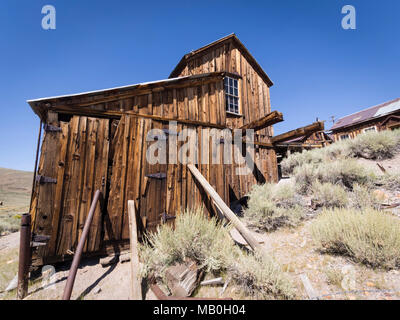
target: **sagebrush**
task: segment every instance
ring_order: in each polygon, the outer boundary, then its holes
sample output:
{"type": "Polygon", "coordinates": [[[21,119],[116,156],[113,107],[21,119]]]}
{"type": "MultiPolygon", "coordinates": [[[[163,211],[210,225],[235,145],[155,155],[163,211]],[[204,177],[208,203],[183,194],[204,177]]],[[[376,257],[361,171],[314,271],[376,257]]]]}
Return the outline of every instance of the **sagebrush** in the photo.
{"type": "Polygon", "coordinates": [[[303,208],[301,205],[301,198],[296,194],[292,185],[288,184],[274,184],[268,183],[261,185],[254,185],[249,194],[248,193],[249,198],[247,207],[244,211],[244,219],[248,225],[250,227],[260,231],[271,231],[283,226],[296,226],[304,217],[305,213],[303,208]]]}
{"type": "Polygon", "coordinates": [[[326,208],[345,207],[349,204],[349,198],[345,189],[340,185],[329,183],[321,183],[317,181],[312,185],[312,196],[313,200],[317,202],[319,206],[322,206],[326,208]]]}
{"type": "Polygon", "coordinates": [[[336,142],[324,148],[309,150],[304,150],[300,153],[294,153],[282,160],[281,165],[283,174],[292,175],[296,168],[305,164],[317,164],[354,157],[360,157],[368,159],[375,159],[380,160],[393,157],[395,154],[400,152],[400,129],[391,131],[371,132],[360,134],[355,138],[336,142]]]}
{"type": "Polygon", "coordinates": [[[400,219],[387,213],[369,208],[364,210],[342,209],[325,210],[316,220],[311,227],[311,231],[314,239],[321,250],[330,253],[339,254],[347,256],[358,262],[374,267],[389,269],[400,267],[400,219]]]}
{"type": "Polygon", "coordinates": [[[167,268],[188,258],[194,260],[202,270],[216,274],[226,273],[243,292],[257,298],[280,298],[289,299],[294,297],[293,286],[286,275],[272,258],[257,256],[251,253],[243,252],[239,247],[235,245],[229,234],[229,226],[225,226],[213,219],[207,219],[202,210],[187,211],[179,215],[176,220],[174,230],[171,226],[163,225],[158,228],[157,232],[147,235],[147,241],[139,247],[141,260],[143,261],[142,276],[145,277],[152,274],[159,278],[164,279],[164,273],[167,268]]]}

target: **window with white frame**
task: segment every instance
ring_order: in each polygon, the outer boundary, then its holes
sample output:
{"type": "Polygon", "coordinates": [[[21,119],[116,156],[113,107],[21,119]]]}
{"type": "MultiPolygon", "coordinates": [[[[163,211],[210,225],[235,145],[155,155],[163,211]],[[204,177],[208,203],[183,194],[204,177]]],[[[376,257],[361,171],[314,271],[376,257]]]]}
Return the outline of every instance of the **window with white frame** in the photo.
{"type": "Polygon", "coordinates": [[[349,138],[349,134],[344,134],[340,136],[340,140],[350,139],[349,138]]]}
{"type": "Polygon", "coordinates": [[[226,107],[226,111],[232,113],[239,114],[239,97],[238,84],[238,80],[230,77],[225,77],[224,80],[225,93],[226,107]]]}
{"type": "Polygon", "coordinates": [[[375,126],[371,126],[373,127],[370,127],[363,129],[364,134],[366,132],[372,132],[376,131],[376,127],[375,126]]]}

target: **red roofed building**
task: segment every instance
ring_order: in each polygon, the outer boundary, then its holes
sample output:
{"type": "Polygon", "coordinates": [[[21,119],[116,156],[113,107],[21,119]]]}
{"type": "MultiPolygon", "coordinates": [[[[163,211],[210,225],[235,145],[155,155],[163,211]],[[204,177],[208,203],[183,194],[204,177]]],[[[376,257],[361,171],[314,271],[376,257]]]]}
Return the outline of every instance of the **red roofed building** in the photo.
{"type": "Polygon", "coordinates": [[[355,138],[358,134],[370,131],[378,131],[400,129],[400,97],[391,101],[365,109],[347,116],[341,118],[335,122],[331,129],[334,141],[336,141],[355,138]]]}

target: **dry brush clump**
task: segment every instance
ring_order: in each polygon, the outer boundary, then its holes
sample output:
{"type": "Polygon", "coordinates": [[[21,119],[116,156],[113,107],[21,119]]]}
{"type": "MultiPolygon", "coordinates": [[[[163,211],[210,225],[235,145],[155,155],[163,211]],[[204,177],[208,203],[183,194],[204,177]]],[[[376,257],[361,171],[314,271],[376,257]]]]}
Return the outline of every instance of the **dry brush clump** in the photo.
{"type": "Polygon", "coordinates": [[[395,154],[400,152],[400,130],[396,130],[392,131],[370,132],[358,135],[355,139],[350,139],[336,142],[324,148],[309,150],[305,150],[300,153],[293,153],[281,161],[282,172],[285,174],[290,175],[294,173],[296,168],[306,164],[317,165],[321,163],[331,162],[337,160],[362,157],[363,158],[380,160],[393,157],[395,154]]]}
{"type": "Polygon", "coordinates": [[[4,214],[0,214],[0,235],[5,232],[9,232],[11,233],[19,231],[20,227],[20,216],[15,214],[9,213],[2,213],[4,214]]]}
{"type": "Polygon", "coordinates": [[[142,278],[152,274],[160,279],[164,279],[166,269],[174,264],[182,262],[187,258],[194,260],[204,271],[216,274],[227,274],[242,291],[256,298],[280,298],[289,299],[294,297],[293,288],[286,275],[272,258],[265,257],[261,258],[251,253],[244,252],[235,244],[229,235],[229,226],[225,227],[214,219],[207,219],[201,209],[194,211],[186,211],[177,217],[174,230],[171,226],[165,225],[158,228],[157,232],[148,235],[146,242],[139,247],[141,260],[143,261],[142,278]]]}
{"type": "Polygon", "coordinates": [[[324,183],[339,184],[351,190],[354,184],[369,185],[373,184],[376,178],[373,172],[369,171],[355,160],[353,159],[344,160],[330,161],[325,163],[321,163],[317,165],[305,164],[295,169],[294,173],[296,185],[300,193],[305,194],[310,193],[313,185],[317,182],[324,183]]]}
{"type": "Polygon", "coordinates": [[[327,208],[335,208],[337,207],[342,208],[347,206],[349,202],[349,198],[347,193],[345,189],[341,186],[336,184],[328,183],[321,183],[317,181],[312,185],[312,199],[320,206],[327,208]]]}
{"type": "Polygon", "coordinates": [[[304,218],[305,214],[304,210],[301,205],[301,199],[296,193],[293,186],[289,184],[272,184],[268,183],[263,185],[254,185],[249,194],[248,193],[249,198],[247,207],[244,211],[244,219],[249,227],[253,228],[259,231],[271,231],[283,226],[295,226],[304,218]]]}
{"type": "Polygon", "coordinates": [[[349,145],[350,154],[354,157],[360,157],[368,159],[374,159],[379,160],[391,158],[400,151],[400,130],[393,131],[371,132],[361,134],[351,141],[349,145]]]}
{"type": "Polygon", "coordinates": [[[325,210],[316,220],[311,227],[311,231],[314,239],[322,251],[329,253],[344,255],[349,257],[355,261],[374,267],[389,269],[400,267],[400,220],[397,218],[387,213],[369,208],[364,210],[344,209],[325,210]]]}

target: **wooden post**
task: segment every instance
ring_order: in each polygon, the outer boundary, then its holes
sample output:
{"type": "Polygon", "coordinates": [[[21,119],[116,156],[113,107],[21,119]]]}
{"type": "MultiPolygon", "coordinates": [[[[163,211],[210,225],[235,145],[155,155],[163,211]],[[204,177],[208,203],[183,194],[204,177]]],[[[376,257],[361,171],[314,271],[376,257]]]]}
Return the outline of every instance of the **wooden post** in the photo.
{"type": "Polygon", "coordinates": [[[258,242],[249,231],[232,211],[209,183],[199,171],[193,164],[187,164],[188,168],[204,189],[210,196],[226,218],[230,221],[233,225],[243,237],[253,250],[263,254],[262,246],[258,242]]]}
{"type": "Polygon", "coordinates": [[[135,208],[135,204],[133,200],[129,200],[128,203],[129,227],[130,231],[130,238],[131,272],[131,294],[132,300],[142,300],[141,281],[139,274],[139,269],[138,244],[137,222],[135,208]]]}

